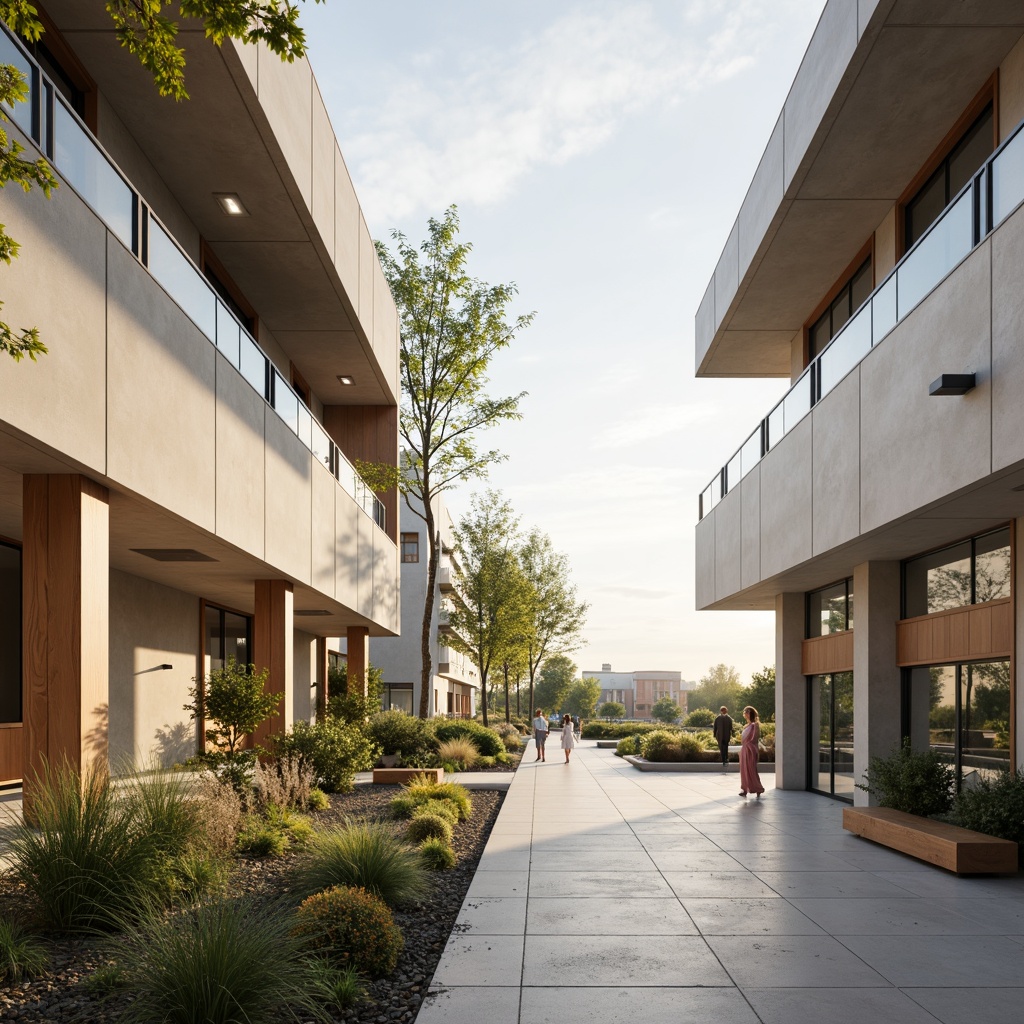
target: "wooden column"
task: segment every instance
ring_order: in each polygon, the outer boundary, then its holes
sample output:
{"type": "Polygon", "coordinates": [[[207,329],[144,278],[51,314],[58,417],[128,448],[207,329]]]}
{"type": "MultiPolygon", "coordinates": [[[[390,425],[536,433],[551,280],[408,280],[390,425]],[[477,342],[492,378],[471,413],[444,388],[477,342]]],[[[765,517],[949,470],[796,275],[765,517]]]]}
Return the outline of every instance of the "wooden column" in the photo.
{"type": "Polygon", "coordinates": [[[94,764],[107,768],[109,621],[109,510],[107,489],[80,475],[26,475],[23,479],[23,685],[25,752],[24,795],[26,811],[30,813],[34,787],[45,763],[53,765],[66,761],[80,771],[94,764]]]}
{"type": "Polygon", "coordinates": [[[369,640],[368,627],[347,627],[347,677],[349,693],[359,693],[365,697],[367,692],[367,672],[370,664],[369,657],[369,640]]]}
{"type": "Polygon", "coordinates": [[[316,677],[317,681],[316,700],[316,721],[322,721],[326,718],[327,704],[330,698],[329,687],[329,680],[327,638],[316,637],[316,677]]]}
{"type": "Polygon", "coordinates": [[[281,695],[281,700],[275,713],[256,730],[251,739],[253,743],[266,746],[270,736],[286,732],[292,722],[293,658],[293,588],[290,582],[283,580],[256,580],[255,585],[255,612],[253,626],[253,661],[256,671],[270,670],[265,690],[281,695]]]}

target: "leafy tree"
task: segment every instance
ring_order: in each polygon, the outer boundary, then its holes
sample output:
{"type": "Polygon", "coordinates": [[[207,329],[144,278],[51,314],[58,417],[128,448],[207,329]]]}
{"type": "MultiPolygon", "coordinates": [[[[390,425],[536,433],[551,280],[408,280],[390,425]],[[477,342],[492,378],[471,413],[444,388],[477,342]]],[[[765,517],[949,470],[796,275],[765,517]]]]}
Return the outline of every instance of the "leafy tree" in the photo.
{"type": "Polygon", "coordinates": [[[598,710],[598,716],[610,719],[617,718],[621,718],[625,716],[625,706],[619,702],[609,701],[602,704],[598,710]]]}
{"type": "Polygon", "coordinates": [[[456,207],[450,206],[441,220],[428,220],[428,237],[417,250],[402,233],[394,230],[395,256],[379,241],[376,249],[400,316],[400,369],[402,388],[399,429],[404,449],[402,474],[393,466],[357,463],[357,468],[376,491],[399,487],[410,509],[425,522],[428,545],[427,579],[421,628],[421,678],[419,716],[427,718],[432,667],[431,630],[440,548],[435,518],[435,498],[459,483],[485,476],[490,466],[506,458],[499,451],[478,449],[477,433],[504,421],[520,419],[519,404],[525,393],[493,399],[486,391],[491,359],[531,322],[532,314],[510,318],[509,307],[517,291],[513,284],[489,285],[469,276],[466,268],[472,245],[457,240],[459,225],[456,207]]]}
{"type": "Polygon", "coordinates": [[[745,689],[741,700],[758,710],[760,719],[764,721],[774,721],[776,679],[774,666],[766,666],[761,671],[752,673],[751,682],[745,689]]]}
{"type": "Polygon", "coordinates": [[[737,671],[734,667],[720,663],[712,668],[701,679],[697,687],[688,694],[688,706],[691,711],[701,707],[707,708],[717,712],[722,705],[732,708],[743,707],[744,690],[737,671]]]}
{"type": "Polygon", "coordinates": [[[553,654],[568,654],[579,647],[589,605],[577,599],[576,590],[570,580],[569,562],[566,556],[555,551],[549,536],[535,528],[529,534],[519,553],[521,566],[533,589],[530,611],[530,625],[526,640],[530,694],[530,707],[534,706],[534,689],[536,674],[544,659],[553,654]]]}
{"type": "Polygon", "coordinates": [[[205,686],[195,677],[188,693],[193,702],[184,706],[194,720],[201,718],[214,725],[206,730],[206,739],[217,746],[230,759],[234,758],[242,748],[243,740],[276,711],[283,694],[265,692],[264,688],[269,675],[268,668],[257,672],[252,664],[247,668],[230,658],[224,667],[212,671],[205,679],[205,686]]]}
{"type": "MultiPolygon", "coordinates": [[[[480,673],[482,694],[487,694],[488,677],[492,666],[499,665],[513,638],[524,631],[524,608],[528,599],[528,586],[519,569],[515,551],[518,521],[509,503],[496,492],[488,491],[484,496],[474,495],[470,511],[455,530],[457,561],[453,574],[458,597],[447,611],[451,630],[450,645],[473,658],[480,673]]],[[[482,703],[483,725],[488,725],[488,708],[486,698],[482,703]]]]}
{"type": "Polygon", "coordinates": [[[572,683],[568,693],[563,702],[564,709],[582,719],[593,718],[600,696],[601,689],[600,682],[592,677],[586,677],[572,683]]]}
{"type": "MultiPolygon", "coordinates": [[[[218,46],[230,37],[248,43],[262,42],[288,63],[305,54],[305,35],[298,23],[299,5],[293,0],[178,0],[179,17],[202,21],[206,36],[218,46]]],[[[189,98],[184,84],[185,52],[176,45],[178,22],[166,14],[166,8],[160,0],[107,0],[106,8],[116,30],[117,40],[151,73],[159,94],[181,100],[189,98]]],[[[28,191],[37,185],[48,198],[57,181],[45,160],[27,161],[19,158],[23,148],[0,126],[0,188],[11,182],[28,191]]],[[[26,0],[0,0],[0,17],[12,31],[30,42],[38,41],[45,31],[34,6],[26,0]]],[[[33,360],[47,351],[35,327],[15,329],[0,321],[0,350],[18,362],[26,355],[33,360]]],[[[28,88],[20,71],[9,65],[0,65],[0,102],[8,105],[25,100],[28,88]]],[[[19,244],[0,227],[0,259],[9,264],[19,253],[19,244]]],[[[9,121],[0,106],[0,123],[9,121]]]]}
{"type": "Polygon", "coordinates": [[[716,717],[715,712],[705,706],[692,711],[686,716],[685,723],[686,726],[703,728],[712,726],[716,717]]]}
{"type": "Polygon", "coordinates": [[[328,669],[328,690],[329,696],[327,708],[328,716],[350,723],[363,723],[370,715],[378,713],[382,708],[382,698],[384,691],[383,670],[372,665],[367,668],[366,696],[357,690],[348,692],[347,664],[343,663],[338,667],[328,669]]]}
{"type": "Polygon", "coordinates": [[[681,716],[682,710],[676,701],[669,696],[665,695],[657,700],[653,705],[651,711],[652,718],[663,723],[671,723],[676,721],[681,716]]]}
{"type": "Polygon", "coordinates": [[[552,713],[560,713],[566,710],[565,702],[576,679],[577,667],[567,655],[557,654],[547,658],[541,667],[540,676],[535,689],[536,705],[552,713]]]}

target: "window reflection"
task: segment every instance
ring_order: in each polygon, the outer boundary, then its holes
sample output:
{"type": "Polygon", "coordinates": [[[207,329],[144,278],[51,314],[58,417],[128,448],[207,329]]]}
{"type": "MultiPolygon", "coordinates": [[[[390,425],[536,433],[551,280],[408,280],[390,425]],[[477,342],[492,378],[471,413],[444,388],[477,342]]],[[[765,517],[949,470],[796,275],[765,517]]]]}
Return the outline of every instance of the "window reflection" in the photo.
{"type": "Polygon", "coordinates": [[[854,755],[853,672],[843,672],[810,677],[810,705],[813,717],[811,724],[812,752],[812,775],[811,786],[818,791],[852,801],[854,790],[853,759],[854,755]]]}
{"type": "Polygon", "coordinates": [[[852,628],[852,580],[848,579],[831,586],[808,594],[808,637],[824,636],[852,628]]]}
{"type": "Polygon", "coordinates": [[[1010,597],[1010,551],[1009,530],[1005,528],[951,546],[906,562],[904,568],[904,617],[913,617],[1010,597]]]}

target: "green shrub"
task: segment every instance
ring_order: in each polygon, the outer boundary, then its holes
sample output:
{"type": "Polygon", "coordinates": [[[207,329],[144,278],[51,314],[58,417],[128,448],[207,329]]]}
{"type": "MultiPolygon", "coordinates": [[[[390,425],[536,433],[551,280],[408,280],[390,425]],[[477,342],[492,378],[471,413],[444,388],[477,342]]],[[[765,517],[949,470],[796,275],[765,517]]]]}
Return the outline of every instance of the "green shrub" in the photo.
{"type": "Polygon", "coordinates": [[[618,741],[615,751],[616,756],[620,757],[633,756],[640,756],[642,753],[642,738],[640,735],[624,737],[618,741]]]}
{"type": "Polygon", "coordinates": [[[591,739],[620,739],[627,736],[643,735],[653,731],[663,730],[664,726],[641,722],[605,722],[592,720],[584,723],[581,728],[581,737],[591,739]]]}
{"type": "Polygon", "coordinates": [[[347,724],[339,718],[329,717],[312,725],[303,721],[295,722],[290,733],[274,738],[274,749],[280,758],[291,757],[298,759],[300,768],[312,774],[314,784],[327,792],[348,792],[352,790],[356,773],[370,769],[379,757],[380,749],[367,735],[359,724],[347,724]]]}
{"type": "Polygon", "coordinates": [[[696,708],[686,716],[684,722],[685,726],[702,728],[712,726],[717,715],[710,709],[706,708],[696,708]]]}
{"type": "Polygon", "coordinates": [[[326,793],[315,786],[309,793],[308,810],[316,812],[320,812],[328,810],[330,806],[330,801],[326,793]]]}
{"type": "Polygon", "coordinates": [[[138,902],[145,900],[165,900],[169,897],[168,870],[171,851],[160,844],[168,839],[162,830],[150,831],[143,827],[135,800],[116,798],[105,772],[92,768],[81,777],[70,765],[47,766],[36,784],[33,804],[34,826],[23,822],[14,826],[10,845],[14,875],[37,898],[46,924],[59,932],[114,928],[133,915],[138,902]]]}
{"type": "Polygon", "coordinates": [[[309,959],[310,984],[311,994],[327,1007],[343,1010],[363,1002],[366,997],[365,987],[356,968],[350,964],[339,968],[325,957],[315,956],[309,959]]]}
{"type": "Polygon", "coordinates": [[[330,696],[327,706],[327,714],[344,722],[363,725],[369,717],[381,711],[381,699],[384,692],[383,670],[375,666],[368,666],[364,697],[361,686],[354,688],[352,693],[348,693],[347,666],[343,664],[336,668],[328,668],[328,683],[330,696]]]}
{"type": "Polygon", "coordinates": [[[48,965],[48,957],[45,948],[39,940],[27,934],[21,924],[0,916],[0,983],[10,983],[35,977],[43,973],[48,965]]]}
{"type": "Polygon", "coordinates": [[[177,895],[193,902],[213,896],[221,895],[226,891],[229,874],[228,863],[221,857],[195,851],[188,853],[176,859],[173,864],[174,887],[177,895]]]}
{"type": "Polygon", "coordinates": [[[481,755],[473,740],[467,736],[463,736],[439,742],[437,753],[438,758],[444,763],[451,763],[459,766],[456,770],[469,770],[476,766],[481,755]]]}
{"type": "Polygon", "coordinates": [[[513,763],[513,759],[509,753],[504,750],[494,757],[495,764],[502,765],[508,765],[513,763]]]}
{"type": "Polygon", "coordinates": [[[423,776],[419,776],[407,785],[407,793],[422,802],[431,799],[445,799],[451,801],[457,809],[460,820],[467,820],[472,812],[472,802],[468,790],[464,787],[457,783],[438,783],[423,776]]]}
{"type": "Polygon", "coordinates": [[[442,817],[454,827],[459,822],[459,808],[452,800],[446,798],[428,799],[418,805],[412,812],[412,818],[425,814],[430,814],[442,817]]]}
{"type": "Polygon", "coordinates": [[[429,838],[441,838],[450,843],[452,839],[453,829],[451,822],[439,815],[428,813],[421,813],[416,815],[408,822],[406,834],[410,842],[417,845],[429,838]]]}
{"type": "Polygon", "coordinates": [[[697,738],[689,734],[660,730],[646,735],[642,742],[642,755],[646,760],[654,762],[690,762],[702,760],[703,746],[697,738]]]}
{"type": "Polygon", "coordinates": [[[513,753],[521,751],[522,746],[522,736],[518,728],[510,723],[501,722],[493,729],[501,738],[506,751],[513,753]]]}
{"type": "Polygon", "coordinates": [[[476,768],[483,769],[493,768],[497,763],[496,758],[481,754],[476,768]]]}
{"type": "Polygon", "coordinates": [[[408,793],[404,793],[392,799],[389,805],[390,810],[393,816],[399,819],[408,819],[412,817],[416,810],[427,801],[419,799],[414,795],[408,793]]]}
{"type": "Polygon", "coordinates": [[[282,833],[291,845],[298,846],[305,846],[314,834],[315,830],[307,817],[289,809],[272,805],[267,808],[265,814],[268,825],[282,833]]]}
{"type": "Polygon", "coordinates": [[[124,937],[118,961],[134,998],[120,1019],[129,1024],[239,1024],[276,1024],[284,1015],[320,1021],[332,1020],[316,996],[310,966],[299,939],[291,935],[291,921],[282,908],[270,908],[244,900],[201,903],[175,915],[152,914],[124,937]]]}
{"type": "Polygon", "coordinates": [[[439,837],[432,837],[424,840],[420,845],[419,850],[424,863],[428,870],[435,871],[447,870],[455,866],[457,859],[455,852],[450,843],[439,837]]]}
{"type": "Polygon", "coordinates": [[[201,684],[195,677],[188,692],[193,702],[183,708],[190,711],[192,720],[202,719],[211,727],[206,730],[206,739],[212,743],[230,759],[241,752],[244,739],[277,710],[285,694],[267,691],[268,668],[257,672],[254,665],[244,666],[229,657],[224,667],[212,671],[201,684]]]}
{"type": "Polygon", "coordinates": [[[238,852],[257,858],[280,857],[288,850],[289,840],[282,830],[257,816],[249,816],[238,835],[237,844],[238,852]]]}
{"type": "Polygon", "coordinates": [[[436,745],[432,734],[425,721],[417,717],[397,710],[379,712],[371,716],[365,726],[366,734],[372,743],[379,747],[383,755],[402,755],[404,760],[415,759],[417,755],[427,752],[433,752],[436,745]]]}
{"type": "Polygon", "coordinates": [[[952,806],[955,769],[934,750],[914,751],[908,738],[887,757],[872,757],[864,776],[865,784],[857,783],[857,788],[864,790],[876,798],[881,806],[892,808],[916,815],[927,816],[947,813],[952,806]]]}
{"type": "Polygon", "coordinates": [[[972,788],[964,788],[956,797],[953,809],[953,820],[960,826],[974,831],[1024,844],[1024,768],[1020,768],[1014,776],[1005,770],[992,779],[980,774],[972,788]]]}
{"type": "Polygon", "coordinates": [[[505,747],[501,736],[493,730],[471,720],[438,721],[435,726],[435,733],[438,743],[462,737],[470,738],[480,754],[491,756],[495,756],[504,751],[505,747]]]}
{"type": "Polygon", "coordinates": [[[350,824],[317,832],[309,845],[309,857],[299,870],[296,882],[299,893],[311,893],[340,885],[361,887],[394,907],[415,901],[427,891],[427,880],[415,849],[399,839],[387,825],[380,823],[350,824]]]}
{"type": "Polygon", "coordinates": [[[394,972],[403,946],[402,935],[387,905],[381,899],[361,888],[339,885],[308,897],[299,907],[293,933],[304,941],[308,947],[325,952],[332,958],[372,977],[378,977],[394,972]]]}

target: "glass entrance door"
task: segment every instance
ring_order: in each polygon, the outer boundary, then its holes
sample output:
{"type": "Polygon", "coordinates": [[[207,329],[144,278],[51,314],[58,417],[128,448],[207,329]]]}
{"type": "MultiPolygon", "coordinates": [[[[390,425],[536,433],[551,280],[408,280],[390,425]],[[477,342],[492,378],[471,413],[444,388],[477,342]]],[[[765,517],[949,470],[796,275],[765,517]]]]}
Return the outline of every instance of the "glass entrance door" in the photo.
{"type": "Polygon", "coordinates": [[[844,672],[809,677],[811,772],[810,788],[852,802],[854,787],[853,758],[853,672],[844,672]]]}

